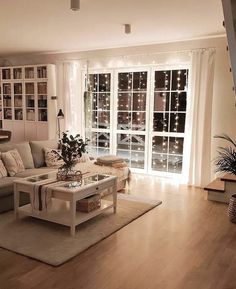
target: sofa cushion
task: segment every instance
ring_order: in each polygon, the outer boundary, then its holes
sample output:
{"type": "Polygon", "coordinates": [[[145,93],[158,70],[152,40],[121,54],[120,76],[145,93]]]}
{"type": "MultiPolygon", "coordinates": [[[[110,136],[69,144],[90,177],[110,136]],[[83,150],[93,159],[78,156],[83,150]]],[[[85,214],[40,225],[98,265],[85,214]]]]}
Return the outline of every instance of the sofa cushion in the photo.
{"type": "MultiPolygon", "coordinates": [[[[17,173],[15,176],[19,178],[31,177],[31,176],[43,174],[45,173],[46,174],[48,173],[56,170],[55,168],[41,167],[42,168],[28,169],[23,172],[17,173]]],[[[0,182],[1,184],[1,180],[0,182]]]]}
{"type": "Polygon", "coordinates": [[[45,161],[44,148],[58,149],[58,140],[48,140],[46,141],[30,141],[30,145],[32,153],[34,164],[35,167],[37,168],[45,166],[45,161]]]}
{"type": "Polygon", "coordinates": [[[12,195],[13,193],[13,181],[17,179],[16,177],[3,177],[2,179],[1,177],[0,184],[0,198],[5,196],[12,195]]]}
{"type": "Polygon", "coordinates": [[[17,149],[17,150],[19,153],[26,169],[29,169],[34,168],[34,163],[32,155],[30,146],[28,142],[22,142],[24,143],[20,143],[14,144],[16,143],[10,143],[0,144],[0,152],[6,152],[10,150],[17,149]]]}
{"type": "Polygon", "coordinates": [[[2,160],[0,160],[0,179],[4,177],[7,177],[7,171],[2,160]]]}
{"type": "Polygon", "coordinates": [[[15,176],[15,174],[21,172],[25,171],[25,168],[23,162],[19,153],[16,148],[7,152],[3,152],[1,153],[1,157],[3,161],[9,175],[11,176],[15,176]]]}

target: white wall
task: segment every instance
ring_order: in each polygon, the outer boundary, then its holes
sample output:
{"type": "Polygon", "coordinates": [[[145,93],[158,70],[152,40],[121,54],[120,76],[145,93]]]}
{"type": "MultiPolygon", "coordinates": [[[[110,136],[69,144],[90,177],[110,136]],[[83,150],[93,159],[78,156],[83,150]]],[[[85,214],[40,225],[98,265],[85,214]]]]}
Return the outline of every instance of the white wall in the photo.
{"type": "MultiPolygon", "coordinates": [[[[50,63],[54,63],[65,60],[76,60],[80,59],[82,63],[87,59],[90,59],[90,61],[94,67],[100,67],[108,64],[112,61],[117,63],[115,64],[121,66],[126,62],[130,62],[130,65],[149,64],[153,61],[155,61],[159,63],[171,61],[186,61],[187,55],[187,51],[192,49],[212,47],[216,47],[216,60],[214,84],[214,89],[212,121],[212,136],[224,133],[228,134],[236,139],[236,120],[235,95],[232,89],[233,84],[232,75],[229,70],[230,68],[228,52],[226,50],[227,42],[225,37],[220,37],[218,38],[202,39],[182,42],[161,44],[157,44],[145,46],[131,47],[92,51],[54,54],[26,55],[8,57],[7,59],[13,65],[33,64],[50,63]],[[181,53],[177,51],[185,51],[185,53],[181,53]],[[164,54],[158,54],[162,52],[164,54]]],[[[212,138],[212,160],[216,155],[217,146],[221,143],[218,140],[212,138]]]]}

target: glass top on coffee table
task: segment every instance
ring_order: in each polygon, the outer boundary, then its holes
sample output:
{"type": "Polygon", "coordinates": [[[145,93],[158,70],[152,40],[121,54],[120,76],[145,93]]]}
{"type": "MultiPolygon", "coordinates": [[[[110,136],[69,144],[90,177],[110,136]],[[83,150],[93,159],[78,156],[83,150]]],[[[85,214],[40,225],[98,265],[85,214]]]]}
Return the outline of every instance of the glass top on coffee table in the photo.
{"type": "Polygon", "coordinates": [[[46,174],[38,175],[37,175],[30,177],[25,178],[25,179],[27,182],[31,182],[33,183],[49,179],[56,179],[57,173],[58,172],[54,171],[46,174]]]}
{"type": "MultiPolygon", "coordinates": [[[[92,174],[94,175],[85,176],[84,175],[81,182],[73,181],[69,181],[64,183],[59,185],[62,186],[69,188],[75,187],[79,187],[91,184],[108,178],[110,177],[109,175],[101,174],[92,174]]],[[[52,180],[56,180],[57,176],[57,171],[54,171],[49,173],[25,178],[26,181],[31,183],[35,183],[52,179],[52,180]]],[[[62,181],[57,181],[60,182],[62,181]]]]}

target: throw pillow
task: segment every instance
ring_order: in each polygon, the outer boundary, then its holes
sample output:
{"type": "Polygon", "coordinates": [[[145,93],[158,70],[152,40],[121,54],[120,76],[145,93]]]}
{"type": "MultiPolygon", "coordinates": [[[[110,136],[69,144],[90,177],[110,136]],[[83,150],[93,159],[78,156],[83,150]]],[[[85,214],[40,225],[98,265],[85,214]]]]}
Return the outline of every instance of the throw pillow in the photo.
{"type": "Polygon", "coordinates": [[[58,153],[62,152],[60,150],[48,148],[44,148],[45,156],[45,162],[47,167],[49,167],[60,166],[64,164],[64,161],[62,160],[58,160],[58,155],[53,151],[57,151],[58,153]]]}
{"type": "Polygon", "coordinates": [[[1,157],[9,175],[11,176],[15,176],[17,173],[25,171],[25,168],[23,162],[19,153],[16,149],[14,149],[7,152],[2,153],[1,156],[1,157]]]}
{"type": "Polygon", "coordinates": [[[4,165],[2,160],[0,160],[0,178],[8,176],[7,175],[7,171],[4,165]]]}

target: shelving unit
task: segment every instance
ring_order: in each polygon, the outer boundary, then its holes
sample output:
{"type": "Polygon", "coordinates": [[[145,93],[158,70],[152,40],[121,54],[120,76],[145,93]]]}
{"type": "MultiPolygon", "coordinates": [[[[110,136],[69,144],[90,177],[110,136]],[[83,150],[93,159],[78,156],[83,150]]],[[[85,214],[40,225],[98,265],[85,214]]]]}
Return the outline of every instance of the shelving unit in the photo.
{"type": "MultiPolygon", "coordinates": [[[[3,122],[2,124],[3,120],[2,122],[3,117],[2,104],[3,104],[2,97],[2,88],[0,84],[0,129],[4,128],[3,127],[3,122]]],[[[1,77],[1,71],[0,73],[0,79],[1,77]]]]}
{"type": "Polygon", "coordinates": [[[32,65],[28,66],[6,67],[0,68],[0,128],[10,130],[12,131],[12,141],[16,142],[28,140],[39,140],[52,139],[56,137],[56,117],[57,109],[56,100],[51,99],[51,97],[56,95],[55,65],[47,64],[49,65],[32,65]]]}

